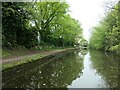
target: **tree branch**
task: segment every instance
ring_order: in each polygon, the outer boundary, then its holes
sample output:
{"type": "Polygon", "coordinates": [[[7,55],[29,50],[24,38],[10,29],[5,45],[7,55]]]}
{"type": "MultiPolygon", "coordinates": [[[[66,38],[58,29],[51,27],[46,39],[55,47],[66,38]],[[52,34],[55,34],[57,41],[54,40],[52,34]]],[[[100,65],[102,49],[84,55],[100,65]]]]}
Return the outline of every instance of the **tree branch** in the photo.
{"type": "Polygon", "coordinates": [[[61,3],[55,10],[54,12],[53,10],[53,12],[50,16],[45,23],[44,30],[48,25],[53,19],[57,10],[58,10],[61,5],[61,3]]]}

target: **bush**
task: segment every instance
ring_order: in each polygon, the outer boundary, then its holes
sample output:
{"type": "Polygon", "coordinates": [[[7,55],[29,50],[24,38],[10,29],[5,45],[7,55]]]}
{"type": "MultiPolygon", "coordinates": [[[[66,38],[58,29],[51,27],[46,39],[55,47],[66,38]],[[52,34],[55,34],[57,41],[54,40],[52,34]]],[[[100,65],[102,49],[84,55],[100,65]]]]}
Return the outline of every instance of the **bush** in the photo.
{"type": "Polygon", "coordinates": [[[115,53],[120,54],[120,43],[119,45],[111,46],[109,49],[109,51],[113,52],[117,52],[115,53]]]}

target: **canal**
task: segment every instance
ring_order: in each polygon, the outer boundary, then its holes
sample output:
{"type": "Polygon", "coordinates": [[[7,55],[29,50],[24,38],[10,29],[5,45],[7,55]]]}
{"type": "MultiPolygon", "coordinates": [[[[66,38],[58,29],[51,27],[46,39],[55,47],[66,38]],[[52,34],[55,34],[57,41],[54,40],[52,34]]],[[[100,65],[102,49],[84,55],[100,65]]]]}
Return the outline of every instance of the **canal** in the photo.
{"type": "Polygon", "coordinates": [[[2,80],[3,83],[2,84],[3,88],[69,88],[67,89],[72,88],[117,88],[119,83],[118,82],[118,76],[119,72],[118,71],[119,57],[110,53],[108,53],[97,51],[70,51],[72,52],[67,52],[60,55],[59,55],[53,59],[51,59],[45,62],[42,62],[42,60],[38,60],[37,62],[30,63],[26,65],[19,66],[15,68],[9,69],[5,71],[3,71],[2,80]]]}

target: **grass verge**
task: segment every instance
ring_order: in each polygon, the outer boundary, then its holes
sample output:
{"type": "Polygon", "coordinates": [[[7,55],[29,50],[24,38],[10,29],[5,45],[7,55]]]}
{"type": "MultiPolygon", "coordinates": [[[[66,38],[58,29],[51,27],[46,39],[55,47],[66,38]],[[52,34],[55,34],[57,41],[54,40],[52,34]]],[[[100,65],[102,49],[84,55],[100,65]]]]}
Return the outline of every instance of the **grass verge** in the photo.
{"type": "Polygon", "coordinates": [[[31,57],[27,57],[18,61],[12,62],[14,63],[2,64],[2,70],[3,70],[17,66],[23,64],[30,62],[35,61],[42,58],[46,56],[47,55],[42,55],[36,54],[38,55],[32,55],[31,57]]]}
{"type": "MultiPolygon", "coordinates": [[[[4,55],[1,57],[6,58],[10,58],[15,56],[16,57],[23,56],[24,55],[25,56],[30,53],[32,53],[30,57],[26,57],[22,59],[18,60],[15,61],[10,63],[6,63],[2,64],[2,70],[9,69],[7,68],[12,68],[16,66],[30,62],[32,62],[47,56],[47,54],[42,54],[38,53],[41,51],[39,50],[31,50],[20,47],[18,49],[12,50],[7,49],[3,49],[2,55],[4,55]],[[36,51],[38,54],[35,54],[36,51]],[[32,55],[33,54],[35,55],[32,55]]],[[[62,49],[64,52],[64,49],[68,50],[71,48],[69,47],[70,48],[66,47],[68,48],[63,47],[65,48],[61,47],[56,47],[58,48],[54,48],[48,49],[48,47],[45,51],[49,52],[50,51],[56,50],[60,50],[60,53],[62,49]]]]}

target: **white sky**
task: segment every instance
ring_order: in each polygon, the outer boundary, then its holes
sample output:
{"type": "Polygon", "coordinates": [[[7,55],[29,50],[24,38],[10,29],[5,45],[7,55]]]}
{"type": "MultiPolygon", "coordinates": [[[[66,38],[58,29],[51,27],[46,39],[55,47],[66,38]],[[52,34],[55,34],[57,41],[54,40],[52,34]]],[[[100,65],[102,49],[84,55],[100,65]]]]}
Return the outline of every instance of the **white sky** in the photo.
{"type": "Polygon", "coordinates": [[[85,39],[88,40],[89,40],[90,35],[90,31],[92,27],[96,25],[104,15],[105,7],[105,2],[115,1],[117,0],[73,0],[75,1],[71,0],[67,0],[67,1],[70,5],[70,9],[71,11],[70,15],[74,18],[80,21],[81,25],[81,27],[82,27],[84,31],[83,34],[85,39]]]}

